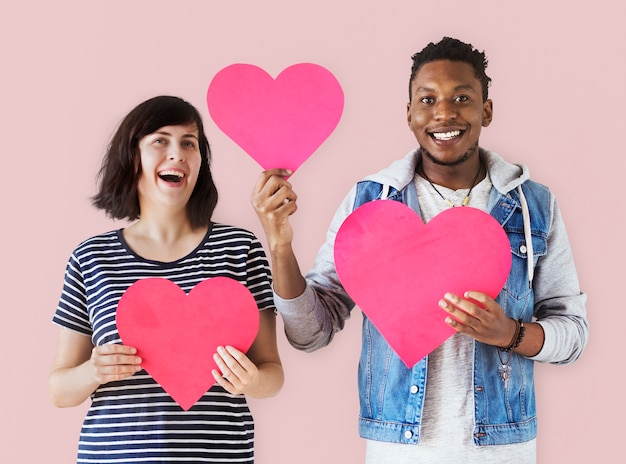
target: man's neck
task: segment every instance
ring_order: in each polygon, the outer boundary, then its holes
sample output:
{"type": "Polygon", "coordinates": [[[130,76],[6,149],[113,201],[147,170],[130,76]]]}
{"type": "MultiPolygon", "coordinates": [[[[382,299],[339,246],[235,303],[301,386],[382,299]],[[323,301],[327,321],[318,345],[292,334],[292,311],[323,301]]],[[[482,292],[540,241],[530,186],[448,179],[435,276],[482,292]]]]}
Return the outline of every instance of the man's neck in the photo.
{"type": "Polygon", "coordinates": [[[482,180],[486,174],[486,167],[484,167],[477,148],[476,154],[460,164],[448,165],[436,163],[430,160],[422,154],[416,168],[417,173],[434,184],[448,188],[452,190],[467,189],[471,188],[482,180]]]}

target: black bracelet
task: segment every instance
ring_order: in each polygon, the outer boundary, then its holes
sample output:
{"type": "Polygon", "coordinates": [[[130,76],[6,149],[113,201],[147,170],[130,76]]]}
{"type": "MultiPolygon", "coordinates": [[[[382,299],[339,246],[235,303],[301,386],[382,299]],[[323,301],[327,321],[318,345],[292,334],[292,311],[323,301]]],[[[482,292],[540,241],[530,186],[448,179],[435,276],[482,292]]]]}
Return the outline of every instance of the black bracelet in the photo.
{"type": "Polygon", "coordinates": [[[520,318],[518,321],[520,325],[519,333],[515,342],[512,348],[516,348],[520,345],[523,338],[525,334],[525,327],[523,322],[520,318]]]}
{"type": "Polygon", "coordinates": [[[516,348],[520,345],[525,333],[525,327],[522,320],[520,319],[515,321],[516,325],[516,329],[513,337],[511,342],[508,346],[498,348],[502,351],[508,352],[512,349],[516,348]]]}

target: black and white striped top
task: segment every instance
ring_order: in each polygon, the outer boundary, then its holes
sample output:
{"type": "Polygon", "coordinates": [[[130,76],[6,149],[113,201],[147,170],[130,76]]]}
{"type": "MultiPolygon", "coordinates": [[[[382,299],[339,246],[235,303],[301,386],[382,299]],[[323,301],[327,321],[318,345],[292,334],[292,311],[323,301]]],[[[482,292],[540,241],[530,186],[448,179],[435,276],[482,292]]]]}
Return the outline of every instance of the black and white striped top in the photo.
{"type": "MultiPolygon", "coordinates": [[[[101,385],[92,396],[92,403],[82,427],[78,452],[78,463],[219,463],[253,463],[254,439],[253,420],[244,395],[234,396],[215,383],[190,410],[184,411],[147,372],[141,371],[126,380],[101,385]]],[[[189,255],[175,262],[165,263],[143,259],[132,252],[123,239],[121,231],[112,231],[86,240],[77,247],[68,262],[62,294],[53,320],[56,324],[90,336],[94,345],[121,343],[115,322],[117,303],[127,288],[137,280],[150,277],[166,278],[177,284],[187,293],[201,281],[218,276],[233,278],[246,286],[253,295],[260,310],[274,310],[269,266],[261,244],[251,232],[224,224],[213,224],[201,244],[189,255]]]]}

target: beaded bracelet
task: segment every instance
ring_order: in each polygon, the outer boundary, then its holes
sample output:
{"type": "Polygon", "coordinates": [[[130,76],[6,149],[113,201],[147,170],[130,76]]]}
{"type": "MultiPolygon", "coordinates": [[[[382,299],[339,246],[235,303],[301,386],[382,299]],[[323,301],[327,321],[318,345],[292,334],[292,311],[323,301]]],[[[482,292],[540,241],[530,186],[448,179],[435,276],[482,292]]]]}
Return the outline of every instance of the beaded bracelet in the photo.
{"type": "Polygon", "coordinates": [[[502,351],[509,351],[512,349],[519,347],[523,338],[525,334],[525,327],[523,322],[520,318],[519,320],[515,320],[516,326],[515,332],[511,342],[508,346],[498,348],[502,351]]]}

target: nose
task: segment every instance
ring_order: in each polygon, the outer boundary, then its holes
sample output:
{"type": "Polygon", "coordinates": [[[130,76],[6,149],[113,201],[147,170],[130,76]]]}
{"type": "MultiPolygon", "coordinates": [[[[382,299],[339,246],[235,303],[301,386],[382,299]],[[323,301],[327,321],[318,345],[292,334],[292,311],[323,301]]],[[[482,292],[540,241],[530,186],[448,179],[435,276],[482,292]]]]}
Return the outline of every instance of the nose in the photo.
{"type": "Polygon", "coordinates": [[[457,112],[453,102],[445,100],[439,100],[435,106],[435,115],[436,119],[441,120],[446,120],[455,119],[457,116],[457,112]]]}
{"type": "Polygon", "coordinates": [[[184,152],[182,148],[176,145],[172,144],[169,150],[168,151],[168,159],[169,159],[173,161],[178,161],[183,162],[185,161],[185,157],[184,152]]]}

